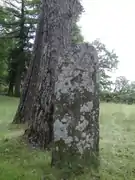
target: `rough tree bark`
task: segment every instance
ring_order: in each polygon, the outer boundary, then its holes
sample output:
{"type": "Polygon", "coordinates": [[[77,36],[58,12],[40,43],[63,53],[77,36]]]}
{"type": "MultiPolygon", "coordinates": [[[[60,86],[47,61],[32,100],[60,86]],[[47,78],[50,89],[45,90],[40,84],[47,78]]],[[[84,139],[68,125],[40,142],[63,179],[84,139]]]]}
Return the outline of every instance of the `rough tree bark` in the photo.
{"type": "Polygon", "coordinates": [[[31,111],[32,105],[35,95],[35,91],[37,79],[38,77],[39,69],[41,54],[44,40],[43,37],[46,36],[46,32],[43,31],[45,22],[44,15],[44,10],[41,3],[41,9],[39,17],[39,21],[36,34],[34,46],[34,50],[33,51],[34,55],[30,63],[25,80],[24,81],[22,92],[20,99],[20,101],[16,114],[14,118],[13,123],[20,124],[27,123],[30,118],[31,111]]]}
{"type": "Polygon", "coordinates": [[[36,97],[33,104],[31,117],[30,118],[29,128],[26,130],[25,134],[28,138],[29,142],[36,146],[40,146],[42,148],[46,148],[51,141],[52,143],[53,137],[53,124],[54,102],[54,98],[55,82],[57,77],[56,70],[57,64],[59,59],[64,53],[71,41],[71,30],[73,22],[78,16],[82,10],[82,7],[78,0],[43,0],[44,16],[46,23],[44,26],[44,32],[47,32],[47,34],[44,34],[44,43],[42,49],[42,54],[40,62],[40,70],[36,90],[36,97]]]}
{"type": "Polygon", "coordinates": [[[83,44],[72,47],[71,53],[69,51],[66,57],[59,59],[57,70],[58,78],[55,87],[55,105],[54,120],[55,118],[54,127],[54,146],[52,163],[55,164],[64,166],[64,164],[72,166],[73,165],[82,165],[82,167],[88,165],[96,165],[98,161],[97,157],[99,150],[99,119],[98,121],[99,113],[99,92],[98,69],[98,60],[96,51],[94,47],[88,44],[83,44]]]}

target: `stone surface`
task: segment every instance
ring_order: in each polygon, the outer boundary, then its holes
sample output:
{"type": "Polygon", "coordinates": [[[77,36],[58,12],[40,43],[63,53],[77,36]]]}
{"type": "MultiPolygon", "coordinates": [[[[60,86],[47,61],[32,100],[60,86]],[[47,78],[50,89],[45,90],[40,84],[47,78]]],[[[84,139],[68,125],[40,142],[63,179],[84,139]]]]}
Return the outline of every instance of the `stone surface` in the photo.
{"type": "MultiPolygon", "coordinates": [[[[55,152],[59,153],[59,142],[64,142],[63,151],[75,150],[78,153],[83,155],[86,152],[98,152],[99,146],[99,119],[98,121],[99,115],[99,92],[98,85],[99,87],[98,72],[98,60],[96,51],[94,47],[86,43],[84,44],[77,45],[71,48],[72,50],[66,54],[65,58],[60,58],[57,68],[57,73],[58,77],[55,86],[55,104],[54,121],[55,119],[54,126],[54,140],[57,145],[56,146],[55,152]]],[[[58,159],[58,153],[57,156],[58,159]]]]}

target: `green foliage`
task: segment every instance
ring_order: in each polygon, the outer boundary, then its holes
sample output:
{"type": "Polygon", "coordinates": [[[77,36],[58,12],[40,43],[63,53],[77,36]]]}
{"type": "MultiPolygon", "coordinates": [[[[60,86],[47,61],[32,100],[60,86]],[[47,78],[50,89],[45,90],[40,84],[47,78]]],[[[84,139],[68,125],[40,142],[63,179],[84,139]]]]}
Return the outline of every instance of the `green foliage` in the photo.
{"type": "Polygon", "coordinates": [[[100,94],[100,100],[106,102],[122,103],[127,104],[135,104],[135,93],[130,94],[129,92],[129,94],[125,93],[120,93],[112,92],[102,91],[100,94]]]}
{"type": "Polygon", "coordinates": [[[8,64],[7,60],[9,49],[9,43],[11,47],[11,43],[12,43],[11,41],[6,39],[7,40],[2,39],[1,41],[0,39],[0,92],[1,90],[1,86],[6,85],[8,72],[8,64]]]}
{"type": "Polygon", "coordinates": [[[121,77],[117,77],[115,82],[114,85],[114,90],[112,91],[101,91],[100,93],[100,97],[101,101],[109,102],[122,103],[132,104],[135,103],[135,82],[131,82],[124,77],[125,76],[119,76],[121,77]]]}
{"type": "Polygon", "coordinates": [[[115,87],[114,92],[121,93],[131,93],[130,90],[130,86],[131,86],[129,82],[130,81],[125,78],[127,77],[121,76],[119,77],[117,77],[115,83],[115,87]]]}
{"type": "Polygon", "coordinates": [[[100,88],[101,92],[103,90],[109,89],[112,84],[113,84],[111,80],[109,79],[111,78],[108,73],[112,72],[117,69],[117,67],[119,60],[118,62],[118,57],[114,51],[112,50],[113,51],[108,50],[106,46],[97,39],[98,40],[93,41],[92,44],[96,49],[98,54],[99,61],[99,65],[100,81],[100,88]]]}
{"type": "Polygon", "coordinates": [[[28,0],[13,0],[12,2],[9,0],[3,0],[4,6],[0,6],[0,38],[2,45],[1,47],[0,45],[0,69],[2,73],[2,74],[0,74],[0,79],[2,79],[4,71],[5,73],[6,71],[6,82],[4,77],[3,79],[4,83],[8,83],[10,88],[12,86],[11,90],[9,89],[9,93],[10,91],[13,95],[13,89],[16,83],[21,83],[21,79],[24,72],[26,68],[26,65],[28,65],[31,58],[31,56],[27,56],[31,54],[31,49],[32,45],[31,41],[34,37],[33,33],[35,33],[36,29],[38,15],[39,11],[39,7],[40,1],[38,0],[34,0],[30,1],[28,0]],[[4,50],[3,52],[2,46],[4,46],[4,50]],[[18,82],[18,78],[19,76],[19,80],[18,82]],[[7,42],[9,43],[4,43],[7,42]]]}
{"type": "Polygon", "coordinates": [[[84,39],[81,33],[80,27],[75,23],[74,22],[72,29],[72,43],[74,44],[78,44],[84,42],[84,39]]]}

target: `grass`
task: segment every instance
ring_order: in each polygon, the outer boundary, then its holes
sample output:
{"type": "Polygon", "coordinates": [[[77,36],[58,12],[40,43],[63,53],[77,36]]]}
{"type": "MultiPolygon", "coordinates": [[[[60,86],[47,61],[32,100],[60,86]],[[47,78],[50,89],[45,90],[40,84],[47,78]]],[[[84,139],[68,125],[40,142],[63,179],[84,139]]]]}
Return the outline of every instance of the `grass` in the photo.
{"type": "MultiPolygon", "coordinates": [[[[100,157],[101,161],[100,172],[100,180],[135,180],[135,105],[126,105],[106,103],[101,103],[100,118],[100,157]]],[[[64,173],[57,169],[50,167],[50,157],[49,153],[38,150],[33,149],[24,143],[18,136],[23,133],[21,129],[16,129],[10,128],[9,124],[12,120],[15,113],[18,102],[18,99],[0,96],[0,180],[56,180],[60,180],[64,173]]],[[[86,173],[81,176],[76,177],[71,177],[70,180],[90,180],[90,173],[86,173]]]]}

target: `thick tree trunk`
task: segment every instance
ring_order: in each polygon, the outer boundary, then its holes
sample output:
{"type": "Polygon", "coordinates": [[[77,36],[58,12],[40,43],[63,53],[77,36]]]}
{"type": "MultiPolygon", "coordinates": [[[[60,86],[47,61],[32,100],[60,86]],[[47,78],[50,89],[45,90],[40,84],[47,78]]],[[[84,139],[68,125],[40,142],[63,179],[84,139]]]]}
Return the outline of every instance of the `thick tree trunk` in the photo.
{"type": "Polygon", "coordinates": [[[86,44],[81,44],[73,47],[71,52],[69,52],[65,59],[59,59],[59,65],[57,71],[58,77],[55,88],[55,107],[54,120],[55,118],[54,127],[54,146],[52,164],[56,164],[62,167],[65,165],[69,165],[73,168],[77,167],[82,166],[82,169],[85,166],[96,165],[98,164],[99,142],[99,119],[98,121],[99,113],[99,95],[98,72],[98,62],[96,50],[93,46],[86,44]]]}
{"type": "Polygon", "coordinates": [[[36,92],[35,91],[37,80],[39,68],[40,62],[41,54],[43,43],[44,38],[43,35],[45,36],[46,32],[43,32],[44,24],[44,10],[45,9],[41,8],[41,12],[39,18],[39,23],[37,29],[36,37],[35,40],[34,49],[33,51],[34,55],[30,63],[27,73],[26,78],[25,78],[22,90],[22,95],[21,93],[20,101],[16,114],[14,118],[13,123],[20,124],[26,123],[29,121],[34,97],[36,92]]]}
{"type": "Polygon", "coordinates": [[[29,127],[25,133],[28,138],[29,142],[33,144],[41,147],[46,148],[53,138],[53,124],[54,102],[54,98],[55,80],[58,78],[55,72],[59,58],[63,55],[69,44],[71,40],[71,32],[72,22],[74,18],[76,18],[82,9],[80,3],[76,0],[52,0],[46,1],[48,0],[43,0],[44,16],[45,20],[44,31],[44,35],[43,39],[44,39],[42,50],[42,54],[40,62],[40,68],[36,91],[36,96],[33,104],[29,127]]]}

